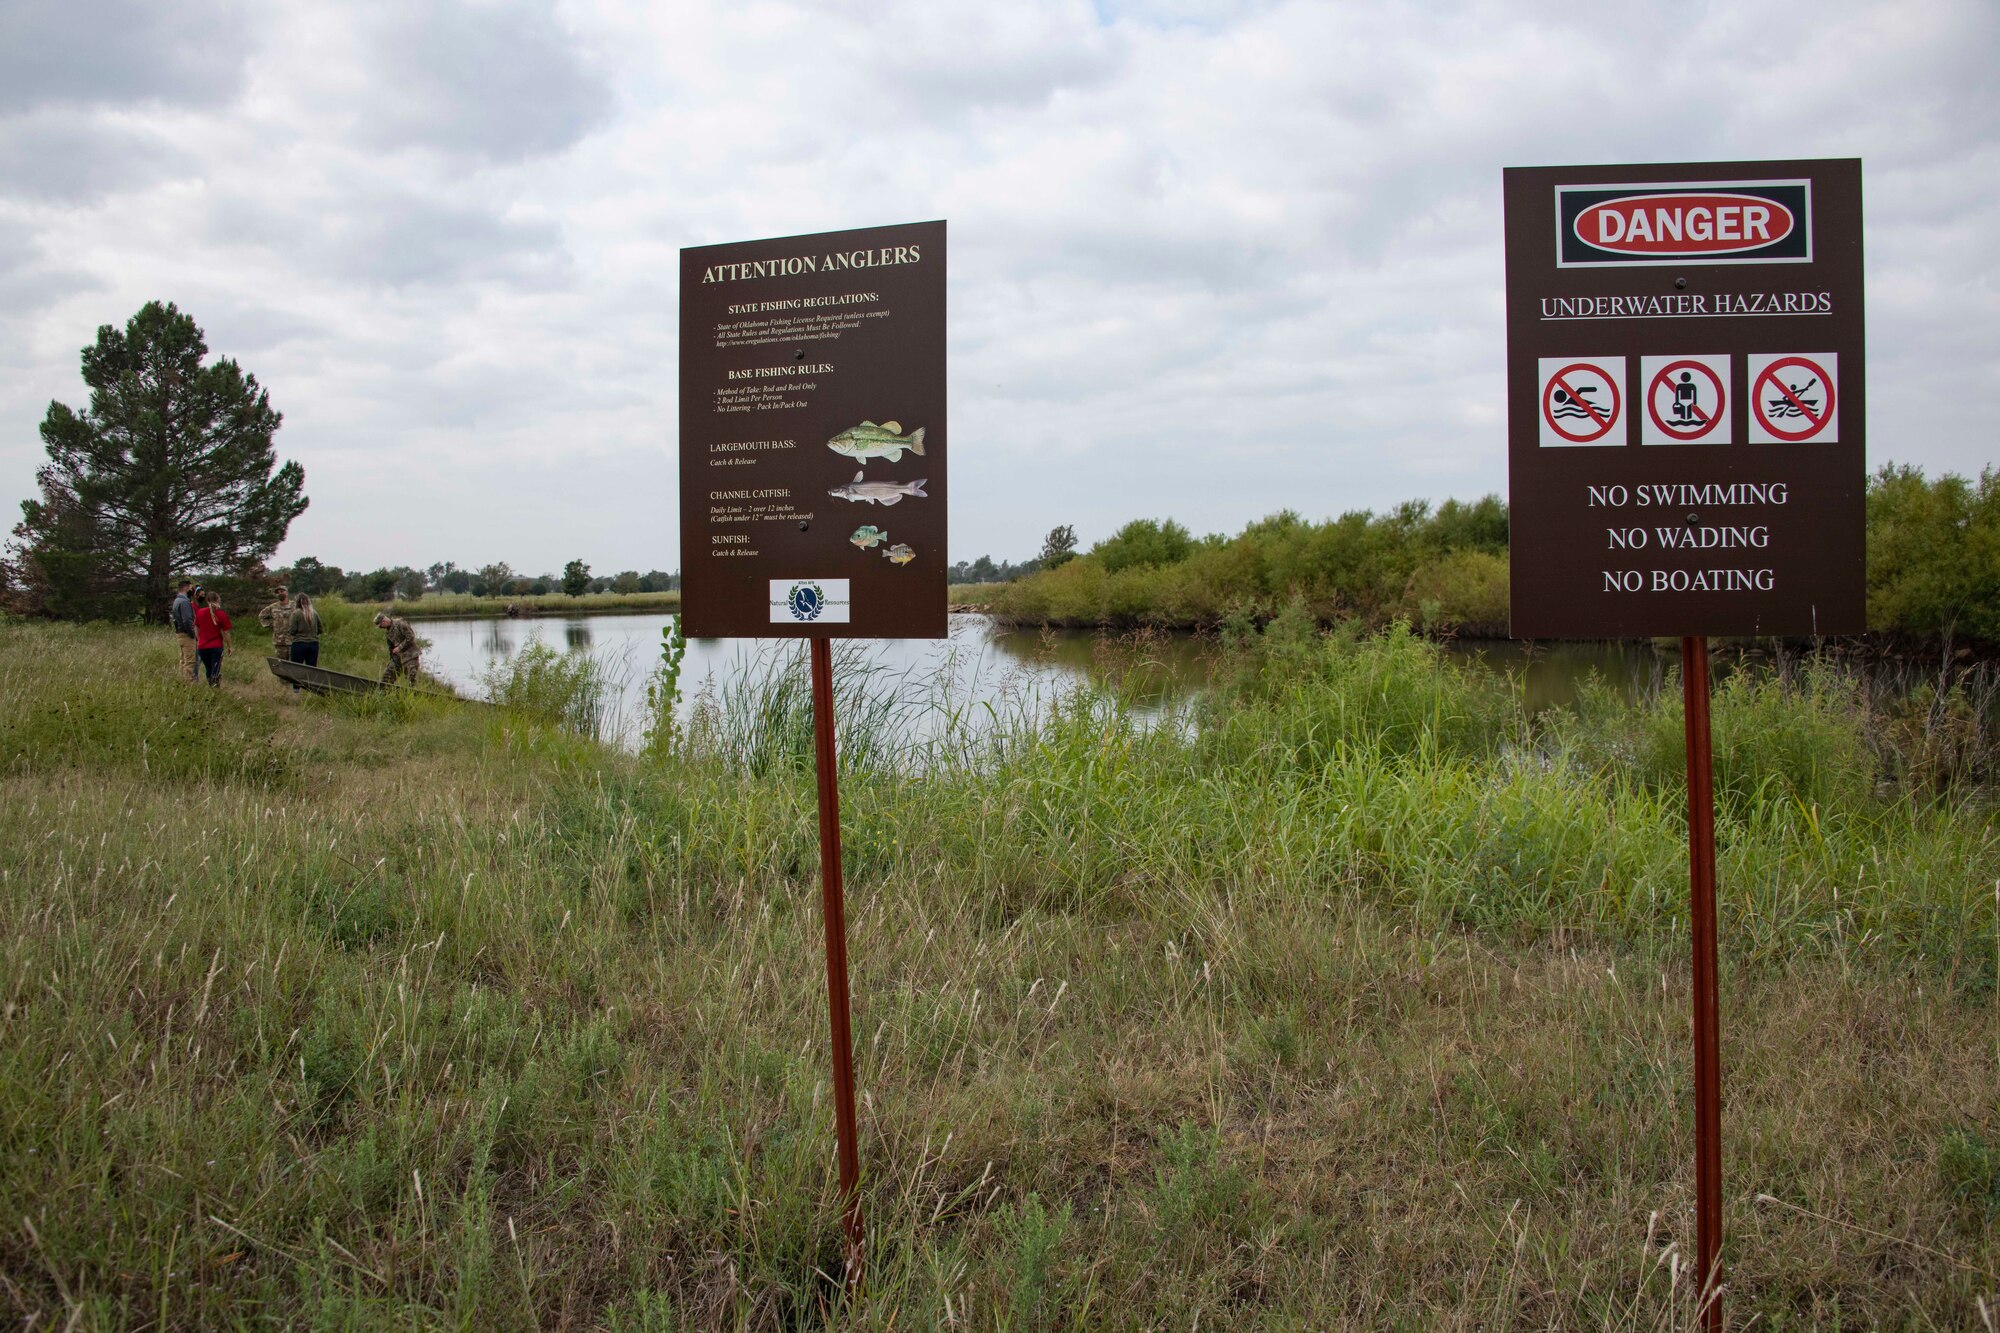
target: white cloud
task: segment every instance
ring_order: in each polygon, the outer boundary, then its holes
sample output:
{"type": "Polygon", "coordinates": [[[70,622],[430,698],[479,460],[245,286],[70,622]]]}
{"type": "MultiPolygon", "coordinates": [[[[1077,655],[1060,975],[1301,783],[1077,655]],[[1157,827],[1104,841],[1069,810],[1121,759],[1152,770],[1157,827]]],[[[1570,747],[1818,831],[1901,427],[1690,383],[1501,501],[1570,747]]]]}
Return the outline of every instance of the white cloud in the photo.
{"type": "Polygon", "coordinates": [[[29,493],[47,399],[80,400],[75,349],[152,296],[174,299],[270,387],[314,502],[286,549],[351,564],[495,559],[550,570],[579,553],[599,569],[674,567],[675,266],[681,245],[939,217],[951,221],[955,556],[1027,555],[1058,521],[1093,538],[1142,513],[1221,530],[1284,506],[1315,514],[1504,488],[1500,168],[1533,163],[1861,155],[1868,179],[1872,455],[1965,471],[1993,460],[1985,424],[2000,406],[1995,290],[2000,101],[1986,72],[2000,23],[1983,3],[1677,6],[1022,3],[996,7],[884,3],[549,7],[434,2],[269,11],[218,30],[224,10],[181,9],[158,69],[118,57],[94,67],[67,28],[45,39],[77,76],[36,76],[0,102],[0,287],[0,403],[0,502],[29,493]]]}

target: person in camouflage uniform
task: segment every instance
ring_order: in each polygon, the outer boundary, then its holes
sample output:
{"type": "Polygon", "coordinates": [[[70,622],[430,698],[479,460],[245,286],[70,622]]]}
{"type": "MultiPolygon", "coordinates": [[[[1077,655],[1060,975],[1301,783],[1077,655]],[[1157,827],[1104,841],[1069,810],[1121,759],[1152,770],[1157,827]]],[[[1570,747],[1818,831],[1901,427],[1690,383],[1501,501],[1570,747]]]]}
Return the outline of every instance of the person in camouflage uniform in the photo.
{"type": "Polygon", "coordinates": [[[289,648],[291,640],[291,619],[294,605],[288,594],[288,589],[282,585],[277,588],[277,600],[259,611],[259,621],[270,630],[272,642],[272,655],[284,660],[290,660],[289,648]]]}
{"type": "Polygon", "coordinates": [[[390,660],[381,677],[381,684],[385,687],[394,683],[399,676],[406,676],[411,684],[417,684],[420,652],[420,645],[414,631],[406,619],[390,616],[386,610],[376,614],[374,624],[385,631],[390,660]]]}

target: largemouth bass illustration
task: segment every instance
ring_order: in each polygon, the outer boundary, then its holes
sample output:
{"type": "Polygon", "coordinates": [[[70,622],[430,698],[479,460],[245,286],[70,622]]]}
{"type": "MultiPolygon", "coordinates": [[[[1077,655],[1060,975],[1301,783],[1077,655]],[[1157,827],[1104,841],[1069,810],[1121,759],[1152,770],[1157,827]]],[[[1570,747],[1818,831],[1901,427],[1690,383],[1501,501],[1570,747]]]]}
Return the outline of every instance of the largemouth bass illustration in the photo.
{"type": "Polygon", "coordinates": [[[896,504],[906,496],[929,498],[923,489],[928,479],[919,479],[911,482],[865,481],[863,472],[857,471],[852,483],[829,489],[830,496],[854,502],[874,503],[888,506],[896,504]]]}
{"type": "Polygon", "coordinates": [[[873,525],[863,525],[854,532],[848,540],[862,550],[868,550],[882,543],[889,534],[873,525]]]}
{"type": "Polygon", "coordinates": [[[883,552],[884,556],[894,564],[899,565],[907,564],[915,559],[916,553],[908,544],[898,543],[883,552]]]}
{"type": "Polygon", "coordinates": [[[879,424],[864,420],[860,425],[842,431],[827,441],[828,447],[836,452],[858,460],[880,457],[892,462],[899,461],[906,450],[920,457],[925,456],[924,441],[925,429],[920,427],[905,437],[899,422],[891,421],[879,424]]]}

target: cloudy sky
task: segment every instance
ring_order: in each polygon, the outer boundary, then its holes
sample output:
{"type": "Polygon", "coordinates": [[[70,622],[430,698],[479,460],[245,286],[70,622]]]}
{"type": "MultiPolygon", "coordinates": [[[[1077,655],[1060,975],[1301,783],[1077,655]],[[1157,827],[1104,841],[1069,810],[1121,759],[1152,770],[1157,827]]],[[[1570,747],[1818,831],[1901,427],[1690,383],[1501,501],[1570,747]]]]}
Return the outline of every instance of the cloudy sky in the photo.
{"type": "Polygon", "coordinates": [[[578,554],[599,570],[675,568],[676,259],[684,245],[936,218],[951,223],[953,557],[1030,555],[1059,521],[1093,541],[1134,515],[1174,516],[1198,531],[1228,530],[1284,506],[1312,515],[1504,490],[1500,172],[1503,165],[1860,155],[1867,186],[1871,458],[1972,473],[2000,456],[2000,82],[2000,8],[1990,0],[1632,5],[861,0],[628,5],[454,0],[315,5],[219,0],[17,0],[0,8],[0,503],[12,520],[42,451],[35,431],[50,399],[84,405],[77,350],[151,297],[174,300],[270,389],[313,501],[279,556],[314,555],[349,567],[451,560],[547,570],[578,554]]]}

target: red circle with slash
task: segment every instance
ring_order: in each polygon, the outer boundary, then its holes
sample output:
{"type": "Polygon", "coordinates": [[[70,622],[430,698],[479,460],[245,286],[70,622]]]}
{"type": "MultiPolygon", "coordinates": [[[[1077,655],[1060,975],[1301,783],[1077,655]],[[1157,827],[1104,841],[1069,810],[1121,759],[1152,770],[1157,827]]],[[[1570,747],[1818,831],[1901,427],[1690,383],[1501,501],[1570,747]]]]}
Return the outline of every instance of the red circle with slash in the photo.
{"type": "Polygon", "coordinates": [[[1751,390],[1751,407],[1761,428],[1780,439],[1794,442],[1808,440],[1821,431],[1831,419],[1835,408],[1836,394],[1833,378],[1820,366],[1806,357],[1792,356],[1773,361],[1760,372],[1751,390]],[[1777,371],[1794,368],[1812,373],[1825,388],[1825,401],[1822,411],[1816,416],[1789,387],[1776,379],[1777,371]],[[1780,395],[1789,401],[1811,425],[1796,431],[1776,424],[1766,415],[1764,395],[1766,383],[1774,384],[1780,395]]]}
{"type": "MultiPolygon", "coordinates": [[[[1695,441],[1709,434],[1723,418],[1726,407],[1726,399],[1721,379],[1710,366],[1698,361],[1680,360],[1663,367],[1655,376],[1647,389],[1646,402],[1648,414],[1653,424],[1664,433],[1678,440],[1695,441]],[[1675,371],[1697,371],[1707,378],[1714,388],[1715,409],[1691,430],[1674,426],[1662,418],[1657,408],[1657,392],[1662,386],[1675,389],[1670,377],[1675,371]]],[[[1701,409],[1693,408],[1697,415],[1701,409]]]]}
{"type": "Polygon", "coordinates": [[[1587,363],[1574,363],[1560,369],[1550,377],[1544,389],[1541,406],[1544,418],[1550,427],[1565,438],[1577,443],[1593,442],[1608,433],[1620,414],[1620,394],[1615,380],[1600,367],[1587,363]],[[1600,423],[1596,430],[1586,433],[1573,432],[1557,421],[1551,407],[1552,396],[1558,388],[1564,391],[1572,402],[1583,408],[1587,416],[1600,423]],[[1584,400],[1564,378],[1577,370],[1587,372],[1606,382],[1612,401],[1599,417],[1600,408],[1584,400]]]}

